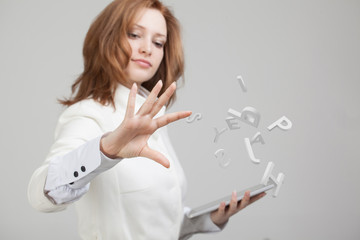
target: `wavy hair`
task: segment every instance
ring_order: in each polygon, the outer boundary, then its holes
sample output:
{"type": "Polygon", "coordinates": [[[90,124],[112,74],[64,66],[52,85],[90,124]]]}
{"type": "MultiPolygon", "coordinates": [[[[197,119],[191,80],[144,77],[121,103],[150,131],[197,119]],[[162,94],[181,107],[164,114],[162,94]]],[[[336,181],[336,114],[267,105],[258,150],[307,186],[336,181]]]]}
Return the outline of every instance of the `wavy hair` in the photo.
{"type": "MultiPolygon", "coordinates": [[[[83,47],[84,69],[82,73],[71,86],[72,93],[70,99],[58,100],[62,105],[69,106],[85,99],[93,99],[104,105],[111,104],[115,107],[114,96],[116,89],[118,83],[124,83],[127,77],[125,70],[129,62],[131,55],[131,48],[128,42],[127,37],[128,32],[135,22],[137,13],[141,10],[146,8],[155,9],[161,12],[166,21],[167,31],[167,40],[164,46],[164,57],[157,71],[153,77],[141,85],[150,92],[160,78],[165,83],[159,94],[160,96],[172,82],[176,81],[184,75],[184,57],[179,22],[167,7],[157,0],[114,0],[99,14],[91,25],[86,36],[83,47]]],[[[166,105],[169,106],[175,99],[175,93],[166,105]]]]}

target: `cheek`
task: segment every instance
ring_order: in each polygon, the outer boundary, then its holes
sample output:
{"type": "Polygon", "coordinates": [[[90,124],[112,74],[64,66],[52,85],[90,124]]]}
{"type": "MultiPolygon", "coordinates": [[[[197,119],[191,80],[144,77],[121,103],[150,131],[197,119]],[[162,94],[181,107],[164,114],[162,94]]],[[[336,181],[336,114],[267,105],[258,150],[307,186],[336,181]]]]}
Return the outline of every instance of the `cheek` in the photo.
{"type": "Polygon", "coordinates": [[[129,40],[128,41],[130,47],[131,53],[131,55],[135,54],[133,53],[136,52],[137,47],[136,42],[129,40]]]}
{"type": "Polygon", "coordinates": [[[160,50],[157,55],[156,57],[157,65],[159,66],[163,59],[164,55],[164,54],[163,50],[160,50]]]}

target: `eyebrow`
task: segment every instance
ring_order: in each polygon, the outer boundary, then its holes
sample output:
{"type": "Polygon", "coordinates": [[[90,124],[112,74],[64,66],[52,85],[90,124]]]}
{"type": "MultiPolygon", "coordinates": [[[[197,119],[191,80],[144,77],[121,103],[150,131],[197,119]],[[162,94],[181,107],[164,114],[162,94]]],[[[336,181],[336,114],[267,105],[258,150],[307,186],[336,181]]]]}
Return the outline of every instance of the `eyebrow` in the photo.
{"type": "MultiPolygon", "coordinates": [[[[145,27],[138,24],[134,24],[134,26],[142,29],[147,29],[145,27]]],[[[159,33],[155,33],[155,35],[164,37],[164,38],[168,37],[166,35],[159,33]]]]}

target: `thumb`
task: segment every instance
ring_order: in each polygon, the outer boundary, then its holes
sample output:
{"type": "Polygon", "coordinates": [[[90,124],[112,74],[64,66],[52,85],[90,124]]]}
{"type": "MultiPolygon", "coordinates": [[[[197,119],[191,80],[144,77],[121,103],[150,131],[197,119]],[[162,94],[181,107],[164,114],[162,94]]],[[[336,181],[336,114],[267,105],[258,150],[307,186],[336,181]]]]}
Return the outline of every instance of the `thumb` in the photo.
{"type": "Polygon", "coordinates": [[[140,153],[139,156],[145,157],[151,159],[167,168],[169,168],[170,167],[170,163],[168,159],[161,153],[152,149],[146,145],[140,153]]]}

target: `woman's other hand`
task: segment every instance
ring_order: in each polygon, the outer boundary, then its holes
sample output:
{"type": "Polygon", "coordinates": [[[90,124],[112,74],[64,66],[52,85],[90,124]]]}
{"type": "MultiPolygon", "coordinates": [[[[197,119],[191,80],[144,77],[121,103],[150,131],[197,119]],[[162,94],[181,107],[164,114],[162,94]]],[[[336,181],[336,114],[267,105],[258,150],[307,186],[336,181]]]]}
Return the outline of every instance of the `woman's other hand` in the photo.
{"type": "Polygon", "coordinates": [[[252,197],[250,197],[250,191],[246,191],[244,195],[244,196],[240,202],[237,201],[237,197],[236,192],[235,190],[232,194],[231,200],[229,206],[226,207],[225,202],[221,202],[219,208],[211,213],[211,219],[217,226],[221,226],[227,222],[231,216],[232,216],[252,203],[258,200],[266,195],[266,193],[264,192],[259,194],[252,197]]]}
{"type": "Polygon", "coordinates": [[[136,114],[134,114],[135,108],[135,102],[137,91],[137,85],[134,83],[130,91],[128,101],[126,112],[123,122],[114,131],[107,134],[102,137],[100,145],[101,151],[107,156],[111,158],[129,158],[141,156],[146,157],[155,161],[168,168],[170,164],[167,158],[159,152],[152,149],[148,146],[147,142],[151,135],[158,129],[172,122],[188,117],[192,113],[189,111],[185,111],[166,114],[158,118],[154,119],[155,116],[167,102],[176,90],[176,86],[175,82],[171,84],[165,92],[157,99],[158,94],[162,87],[162,81],[160,80],[154,87],[144,103],[140,108],[136,114]]]}

